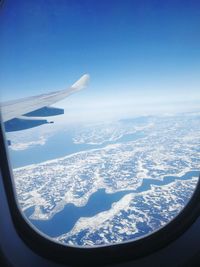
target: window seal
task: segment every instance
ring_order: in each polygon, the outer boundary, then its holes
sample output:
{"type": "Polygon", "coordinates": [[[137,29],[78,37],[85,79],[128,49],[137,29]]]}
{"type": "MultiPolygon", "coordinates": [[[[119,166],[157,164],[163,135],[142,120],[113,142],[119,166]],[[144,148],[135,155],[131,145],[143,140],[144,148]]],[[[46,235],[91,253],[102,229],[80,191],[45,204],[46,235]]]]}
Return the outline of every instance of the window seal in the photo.
{"type": "Polygon", "coordinates": [[[7,149],[5,141],[4,127],[1,119],[0,128],[0,160],[2,176],[12,220],[17,232],[23,241],[35,252],[41,256],[56,262],[74,265],[77,266],[100,266],[106,264],[113,264],[137,259],[148,255],[164,247],[175,240],[187,230],[195,221],[199,217],[200,211],[200,179],[199,179],[195,190],[189,202],[175,218],[163,227],[152,233],[136,240],[103,246],[97,246],[89,248],[87,247],[73,247],[59,243],[45,237],[33,228],[24,218],[18,206],[16,199],[16,195],[14,187],[12,173],[7,155],[8,155],[7,149]]]}

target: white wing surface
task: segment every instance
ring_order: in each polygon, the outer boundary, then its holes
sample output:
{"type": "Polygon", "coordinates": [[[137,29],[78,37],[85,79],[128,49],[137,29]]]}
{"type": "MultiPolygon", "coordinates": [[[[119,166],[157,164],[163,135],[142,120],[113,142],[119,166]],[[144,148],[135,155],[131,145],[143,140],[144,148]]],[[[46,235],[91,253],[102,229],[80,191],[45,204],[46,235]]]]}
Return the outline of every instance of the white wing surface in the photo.
{"type": "Polygon", "coordinates": [[[85,74],[69,88],[67,89],[49,93],[36,96],[29,97],[17,100],[6,102],[1,104],[1,110],[3,122],[5,123],[5,127],[6,131],[14,131],[21,130],[37,126],[44,123],[39,123],[40,122],[49,123],[45,120],[38,120],[34,118],[35,117],[42,117],[58,115],[64,113],[63,109],[59,109],[49,106],[67,97],[72,94],[81,90],[86,87],[89,80],[89,74],[85,74]],[[33,121],[32,126],[26,126],[31,125],[29,121],[33,121]],[[20,123],[24,125],[24,127],[19,126],[20,123]]]}
{"type": "Polygon", "coordinates": [[[87,83],[89,80],[89,75],[85,74],[76,82],[69,88],[64,90],[49,93],[31,97],[24,98],[19,100],[12,101],[4,103],[1,104],[1,109],[3,120],[3,121],[7,121],[33,111],[39,109],[43,107],[49,106],[57,102],[82,89],[86,87],[87,83]]]}

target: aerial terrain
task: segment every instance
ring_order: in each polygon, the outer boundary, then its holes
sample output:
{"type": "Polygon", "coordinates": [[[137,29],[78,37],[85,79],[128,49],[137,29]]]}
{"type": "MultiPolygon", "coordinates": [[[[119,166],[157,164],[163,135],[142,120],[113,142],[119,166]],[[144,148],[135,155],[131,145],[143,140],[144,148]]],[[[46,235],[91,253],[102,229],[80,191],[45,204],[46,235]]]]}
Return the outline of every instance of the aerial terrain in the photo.
{"type": "Polygon", "coordinates": [[[17,133],[10,149],[11,159],[18,200],[23,213],[34,227],[56,241],[71,245],[90,246],[110,244],[133,240],[154,232],[165,225],[171,220],[176,217],[189,201],[198,183],[200,156],[200,126],[199,122],[200,113],[196,112],[177,114],[168,114],[152,116],[144,116],[105,122],[91,123],[63,129],[50,134],[44,130],[39,138],[36,134],[38,130],[31,130],[32,136],[21,133],[17,133]],[[14,165],[17,155],[24,153],[26,159],[35,150],[35,158],[31,158],[31,162],[18,162],[18,166],[14,165]],[[51,158],[47,157],[45,146],[54,148],[49,153],[51,158]],[[60,140],[63,142],[59,157],[60,140]],[[38,154],[44,157],[38,161],[38,154]],[[44,160],[46,156],[49,160],[44,160]]]}

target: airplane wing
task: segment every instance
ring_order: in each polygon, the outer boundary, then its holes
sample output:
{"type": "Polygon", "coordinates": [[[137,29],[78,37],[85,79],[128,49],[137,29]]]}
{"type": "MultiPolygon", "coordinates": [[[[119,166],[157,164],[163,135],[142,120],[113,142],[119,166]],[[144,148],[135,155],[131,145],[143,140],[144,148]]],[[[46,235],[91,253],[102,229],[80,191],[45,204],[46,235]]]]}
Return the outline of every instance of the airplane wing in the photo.
{"type": "Polygon", "coordinates": [[[89,75],[85,73],[82,77],[69,88],[67,89],[49,93],[36,96],[29,97],[18,100],[11,101],[7,102],[1,104],[1,108],[2,118],[7,132],[14,131],[22,130],[38,126],[49,122],[42,118],[37,117],[45,117],[63,114],[64,110],[59,108],[51,107],[49,106],[67,97],[72,94],[81,90],[86,87],[89,80],[89,75]]]}

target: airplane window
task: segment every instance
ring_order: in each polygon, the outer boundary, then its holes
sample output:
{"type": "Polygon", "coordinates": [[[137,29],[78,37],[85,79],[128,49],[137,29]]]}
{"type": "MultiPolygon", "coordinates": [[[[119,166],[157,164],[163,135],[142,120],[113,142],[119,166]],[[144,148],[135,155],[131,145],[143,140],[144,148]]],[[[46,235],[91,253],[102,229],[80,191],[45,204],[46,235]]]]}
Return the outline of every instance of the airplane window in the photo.
{"type": "Polygon", "coordinates": [[[198,4],[191,1],[113,1],[93,1],[89,0],[81,1],[34,1],[5,1],[1,13],[0,33],[1,37],[0,49],[1,53],[1,112],[17,198],[20,208],[32,227],[51,239],[64,245],[90,247],[115,244],[140,239],[164,227],[180,213],[191,199],[198,183],[200,160],[200,75],[200,41],[199,32],[200,24],[198,4]]]}

